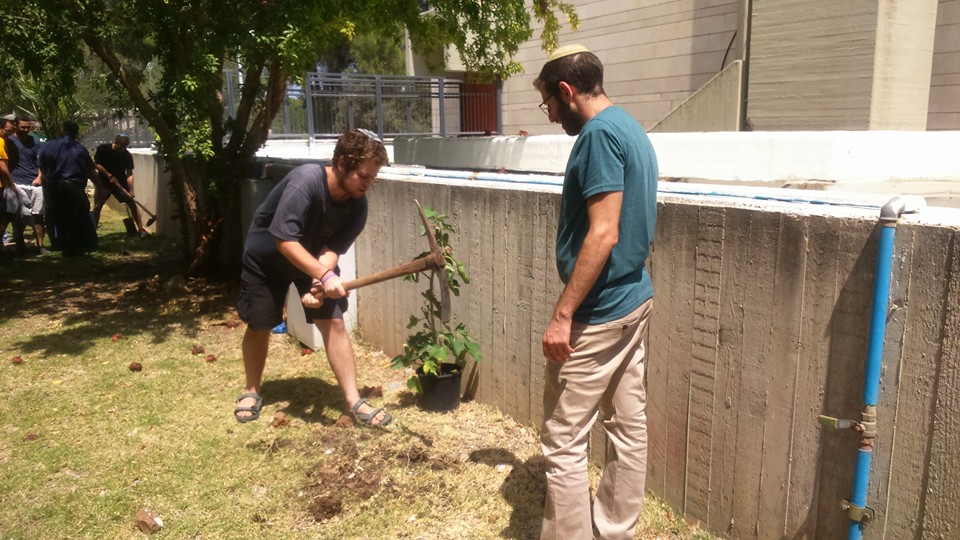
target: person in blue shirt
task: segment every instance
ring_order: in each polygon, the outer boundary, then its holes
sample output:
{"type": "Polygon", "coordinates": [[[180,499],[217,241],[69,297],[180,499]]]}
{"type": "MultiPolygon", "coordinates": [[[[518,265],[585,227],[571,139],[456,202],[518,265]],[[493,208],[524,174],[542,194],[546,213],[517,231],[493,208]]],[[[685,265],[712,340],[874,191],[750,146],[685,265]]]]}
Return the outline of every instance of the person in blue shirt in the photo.
{"type": "Polygon", "coordinates": [[[55,237],[56,243],[53,247],[62,251],[64,256],[74,256],[86,254],[95,249],[97,245],[97,234],[89,215],[90,205],[85,190],[87,181],[94,178],[94,163],[88,151],[77,139],[79,132],[78,124],[70,120],[63,122],[63,136],[47,143],[40,148],[39,167],[43,176],[45,189],[44,196],[49,220],[57,232],[55,237]]]}
{"type": "Polygon", "coordinates": [[[621,108],[613,104],[603,90],[603,67],[599,59],[582,46],[572,45],[554,51],[533,84],[542,97],[541,109],[569,135],[577,136],[565,170],[556,243],[556,264],[564,287],[541,340],[546,363],[544,381],[544,420],[541,432],[541,448],[546,461],[547,490],[541,530],[541,539],[632,539],[644,500],[647,440],[644,380],[647,330],[652,307],[653,286],[645,266],[655,229],[658,170],[655,152],[641,125],[621,108]],[[587,465],[588,436],[599,415],[608,440],[603,473],[591,504],[587,465]]]}

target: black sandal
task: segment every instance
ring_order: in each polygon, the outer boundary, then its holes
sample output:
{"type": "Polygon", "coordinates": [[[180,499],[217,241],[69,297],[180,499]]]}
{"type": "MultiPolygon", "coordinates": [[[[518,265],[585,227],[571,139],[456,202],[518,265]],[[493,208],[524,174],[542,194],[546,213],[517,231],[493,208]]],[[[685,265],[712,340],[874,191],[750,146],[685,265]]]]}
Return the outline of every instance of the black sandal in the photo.
{"type": "Polygon", "coordinates": [[[235,403],[234,415],[238,422],[243,423],[251,422],[256,420],[259,418],[261,410],[263,404],[263,400],[261,396],[255,393],[244,393],[238,397],[235,403]],[[256,400],[255,404],[247,407],[239,406],[239,402],[247,398],[255,398],[256,400]],[[250,416],[238,416],[239,412],[250,412],[250,416]]]}

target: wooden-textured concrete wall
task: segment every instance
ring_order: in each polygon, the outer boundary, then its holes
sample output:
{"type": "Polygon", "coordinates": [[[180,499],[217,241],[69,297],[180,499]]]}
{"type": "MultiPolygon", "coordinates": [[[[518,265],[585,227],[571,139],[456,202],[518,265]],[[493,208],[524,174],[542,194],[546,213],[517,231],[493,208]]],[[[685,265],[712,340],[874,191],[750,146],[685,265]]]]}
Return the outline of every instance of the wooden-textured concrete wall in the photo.
{"type": "MultiPolygon", "coordinates": [[[[859,417],[877,235],[876,217],[870,212],[833,213],[812,207],[746,208],[661,196],[651,268],[656,290],[648,369],[650,446],[648,487],[691,519],[700,520],[714,533],[736,538],[835,538],[843,535],[847,524],[838,502],[850,495],[857,438],[852,432],[821,432],[816,416],[859,417]]],[[[469,375],[476,398],[537,427],[542,420],[542,358],[539,341],[561,286],[555,271],[553,247],[559,201],[556,191],[524,191],[382,179],[369,194],[372,212],[356,247],[360,276],[408,260],[423,250],[412,202],[414,198],[452,216],[462,230],[453,241],[473,280],[454,301],[454,320],[464,322],[480,341],[485,359],[469,375]]],[[[867,528],[865,538],[949,538],[959,527],[960,497],[955,472],[960,466],[957,429],[960,400],[960,248],[957,227],[912,224],[906,219],[897,232],[891,311],[879,407],[879,429],[869,499],[879,518],[867,528]]],[[[420,285],[395,280],[357,291],[359,325],[366,340],[395,355],[408,332],[404,324],[419,304],[420,285]]],[[[594,458],[601,454],[604,442],[599,427],[590,442],[594,458]]]]}
{"type": "Polygon", "coordinates": [[[740,131],[742,94],[742,61],[736,60],[717,75],[664,118],[649,129],[648,132],[740,131]]]}
{"type": "Polygon", "coordinates": [[[754,130],[800,130],[867,129],[869,125],[877,19],[877,2],[863,0],[836,2],[832,0],[763,0],[754,2],[748,67],[749,79],[747,116],[754,130]]]}
{"type": "MultiPolygon", "coordinates": [[[[741,57],[735,42],[731,44],[737,25],[739,0],[572,0],[582,24],[575,32],[565,23],[560,34],[560,44],[581,43],[598,55],[605,65],[604,88],[611,99],[648,127],[661,119],[723,69],[725,55],[727,63],[741,57]]],[[[502,108],[503,114],[503,133],[515,135],[521,130],[534,134],[563,133],[558,125],[551,125],[537,107],[541,100],[532,83],[547,59],[539,40],[540,27],[534,27],[534,38],[522,46],[515,58],[526,72],[504,81],[502,108]]]]}
{"type": "MultiPolygon", "coordinates": [[[[544,359],[541,354],[540,339],[561,286],[555,270],[553,236],[556,230],[558,206],[556,194],[462,187],[454,189],[430,184],[381,180],[368,194],[371,210],[363,237],[356,244],[358,276],[408,261],[427,248],[427,239],[417,236],[419,222],[413,199],[455,218],[459,231],[452,240],[457,257],[464,262],[472,281],[452,303],[454,322],[463,322],[480,341],[484,360],[468,372],[466,379],[479,382],[472,397],[494,405],[515,418],[538,425],[542,419],[542,376],[544,359]]],[[[396,281],[357,290],[359,324],[363,336],[391,356],[399,353],[409,331],[405,328],[410,315],[418,312],[423,284],[396,281]]]]}
{"type": "MultiPolygon", "coordinates": [[[[875,221],[680,203],[660,204],[658,233],[652,267],[657,297],[652,325],[649,389],[651,453],[648,486],[689,517],[703,521],[710,530],[736,538],[834,538],[843,537],[847,522],[838,502],[850,496],[857,438],[852,432],[820,432],[817,415],[859,419],[878,230],[875,221]]],[[[879,435],[874,456],[869,501],[881,518],[867,528],[865,538],[937,538],[955,533],[960,514],[954,472],[958,464],[954,415],[960,393],[955,383],[960,362],[957,344],[958,229],[905,224],[898,227],[890,318],[879,407],[879,435]]]]}
{"type": "Polygon", "coordinates": [[[879,0],[875,58],[870,108],[870,129],[881,130],[907,130],[924,131],[927,125],[932,62],[937,15],[937,0],[879,0]]]}
{"type": "Polygon", "coordinates": [[[960,0],[940,0],[937,13],[937,25],[934,48],[931,85],[930,90],[927,130],[951,130],[960,129],[960,0]]]}

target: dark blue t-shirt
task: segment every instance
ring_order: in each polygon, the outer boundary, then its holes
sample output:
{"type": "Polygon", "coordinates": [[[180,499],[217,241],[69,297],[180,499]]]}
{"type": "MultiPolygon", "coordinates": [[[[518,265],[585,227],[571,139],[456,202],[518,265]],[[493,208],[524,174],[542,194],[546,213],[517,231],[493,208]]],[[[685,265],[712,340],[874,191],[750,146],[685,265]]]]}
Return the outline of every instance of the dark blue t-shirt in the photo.
{"type": "Polygon", "coordinates": [[[339,203],[330,198],[324,166],[309,164],[295,168],[271,191],[255,213],[245,242],[243,262],[245,268],[256,275],[272,280],[296,281],[309,278],[277,250],[276,240],[298,241],[311,254],[318,258],[325,246],[341,255],[346,252],[365,226],[367,215],[367,200],[365,196],[339,203]]]}
{"type": "Polygon", "coordinates": [[[38,158],[40,145],[38,140],[34,136],[29,136],[26,142],[22,141],[16,135],[7,140],[12,140],[19,152],[19,161],[16,168],[10,173],[15,183],[21,185],[31,185],[33,180],[37,177],[39,171],[38,166],[39,160],[38,158]]]}
{"type": "Polygon", "coordinates": [[[589,227],[587,199],[600,193],[622,191],[623,195],[617,243],[594,285],[574,314],[573,319],[580,323],[597,324],[625,317],[653,295],[652,283],[644,267],[655,230],[658,167],[653,147],[641,125],[620,107],[612,106],[603,110],[586,123],[572,149],[566,168],[556,244],[557,267],[562,281],[567,284],[589,227]]]}
{"type": "Polygon", "coordinates": [[[40,150],[39,161],[40,168],[43,172],[46,181],[57,181],[68,180],[78,183],[85,184],[94,167],[93,162],[87,149],[75,139],[65,135],[43,145],[40,150]]]}

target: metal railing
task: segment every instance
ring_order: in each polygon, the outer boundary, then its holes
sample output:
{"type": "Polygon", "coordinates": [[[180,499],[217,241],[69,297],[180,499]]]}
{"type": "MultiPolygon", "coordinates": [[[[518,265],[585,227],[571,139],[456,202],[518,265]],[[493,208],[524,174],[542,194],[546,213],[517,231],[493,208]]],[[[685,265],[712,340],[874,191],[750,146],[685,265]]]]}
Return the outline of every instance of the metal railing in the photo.
{"type": "MultiPolygon", "coordinates": [[[[288,85],[281,110],[271,125],[270,139],[305,139],[310,143],[316,139],[335,138],[348,129],[360,127],[374,131],[384,138],[408,135],[426,135],[457,136],[498,134],[502,132],[501,101],[501,87],[499,83],[481,84],[446,78],[327,73],[314,72],[306,74],[304,85],[288,85]]],[[[117,133],[126,133],[131,139],[131,146],[148,147],[156,140],[146,124],[131,113],[121,117],[114,116],[95,120],[91,126],[83,130],[81,140],[90,147],[112,140],[117,133]]],[[[223,104],[225,118],[235,116],[243,79],[237,70],[225,70],[224,75],[223,104]]]]}
{"type": "Polygon", "coordinates": [[[500,113],[500,86],[496,84],[485,85],[444,78],[348,74],[308,73],[306,80],[309,97],[306,102],[307,128],[309,139],[335,137],[347,129],[361,127],[375,131],[382,137],[429,134],[448,135],[487,135],[501,133],[502,119],[500,113]]]}
{"type": "Polygon", "coordinates": [[[101,144],[113,141],[117,134],[124,134],[130,137],[130,147],[150,147],[156,140],[154,135],[145,122],[130,111],[129,113],[121,116],[115,115],[91,119],[88,126],[84,126],[79,140],[86,146],[92,149],[101,144]]]}

